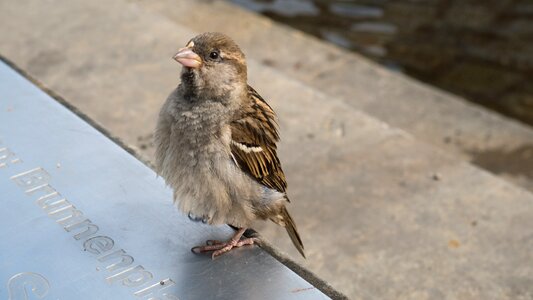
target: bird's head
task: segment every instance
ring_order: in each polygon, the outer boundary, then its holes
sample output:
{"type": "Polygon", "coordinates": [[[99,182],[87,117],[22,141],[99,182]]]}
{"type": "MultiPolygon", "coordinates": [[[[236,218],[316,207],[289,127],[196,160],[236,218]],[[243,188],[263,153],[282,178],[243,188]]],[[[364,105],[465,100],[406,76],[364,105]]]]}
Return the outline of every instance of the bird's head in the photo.
{"type": "Polygon", "coordinates": [[[234,93],[242,90],[246,90],[247,82],[247,69],[244,55],[236,43],[229,37],[221,33],[208,32],[199,35],[190,40],[185,47],[180,49],[173,57],[176,61],[183,65],[181,77],[182,81],[182,85],[186,93],[190,96],[206,98],[214,98],[227,97],[234,93]]]}

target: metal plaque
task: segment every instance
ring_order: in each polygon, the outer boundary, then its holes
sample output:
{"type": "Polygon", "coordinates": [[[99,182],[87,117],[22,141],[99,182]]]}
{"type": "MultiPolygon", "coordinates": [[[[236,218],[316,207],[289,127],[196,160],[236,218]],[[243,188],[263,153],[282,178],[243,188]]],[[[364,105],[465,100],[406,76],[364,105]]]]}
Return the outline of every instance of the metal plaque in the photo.
{"type": "Polygon", "coordinates": [[[191,254],[190,248],[209,239],[228,239],[232,233],[228,226],[214,227],[191,221],[173,206],[171,191],[153,171],[4,63],[0,64],[0,299],[327,299],[325,295],[256,245],[235,250],[214,260],[208,255],[191,254]]]}

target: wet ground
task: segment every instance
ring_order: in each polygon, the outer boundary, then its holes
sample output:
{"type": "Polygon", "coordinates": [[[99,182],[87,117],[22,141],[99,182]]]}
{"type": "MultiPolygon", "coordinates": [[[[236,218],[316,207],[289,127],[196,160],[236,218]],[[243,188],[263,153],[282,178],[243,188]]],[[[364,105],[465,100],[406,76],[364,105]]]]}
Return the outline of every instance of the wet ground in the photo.
{"type": "Polygon", "coordinates": [[[394,70],[406,73],[420,80],[465,97],[469,101],[475,102],[529,124],[533,126],[533,85],[529,84],[529,79],[533,73],[533,3],[523,0],[481,1],[465,0],[430,0],[420,1],[398,0],[363,0],[341,1],[307,0],[229,0],[239,5],[343,47],[360,53],[394,70]]]}

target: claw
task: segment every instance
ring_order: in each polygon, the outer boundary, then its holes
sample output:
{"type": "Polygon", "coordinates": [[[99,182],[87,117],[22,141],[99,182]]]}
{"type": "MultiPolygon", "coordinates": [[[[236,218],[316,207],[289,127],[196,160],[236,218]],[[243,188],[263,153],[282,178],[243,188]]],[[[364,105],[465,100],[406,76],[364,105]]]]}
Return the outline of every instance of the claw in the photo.
{"type": "Polygon", "coordinates": [[[189,212],[188,215],[188,217],[191,221],[196,222],[201,222],[205,224],[207,224],[209,220],[210,219],[206,216],[197,216],[189,212]]]}
{"type": "Polygon", "coordinates": [[[191,221],[195,222],[199,222],[204,220],[200,217],[194,215],[190,212],[188,213],[188,217],[191,221]]]}
{"type": "Polygon", "coordinates": [[[213,251],[212,256],[211,254],[212,259],[213,259],[221,255],[230,251],[234,248],[236,248],[247,245],[252,245],[258,242],[258,238],[249,238],[241,239],[242,236],[246,228],[240,228],[236,233],[229,241],[225,242],[214,240],[207,240],[204,246],[198,246],[191,249],[192,252],[197,254],[207,252],[213,251]]]}
{"type": "Polygon", "coordinates": [[[216,240],[208,240],[206,241],[206,245],[212,246],[211,245],[223,244],[223,242],[216,240]]]}

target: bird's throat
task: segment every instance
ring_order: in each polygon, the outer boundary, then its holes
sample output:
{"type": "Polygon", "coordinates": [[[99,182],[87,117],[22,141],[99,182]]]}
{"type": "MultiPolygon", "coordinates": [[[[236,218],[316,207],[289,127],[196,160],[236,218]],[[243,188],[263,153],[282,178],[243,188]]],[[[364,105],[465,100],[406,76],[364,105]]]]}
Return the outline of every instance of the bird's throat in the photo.
{"type": "Polygon", "coordinates": [[[183,91],[183,95],[185,99],[192,102],[193,101],[198,98],[198,91],[197,74],[195,74],[194,70],[190,68],[184,68],[182,73],[181,76],[181,84],[183,91]]]}

